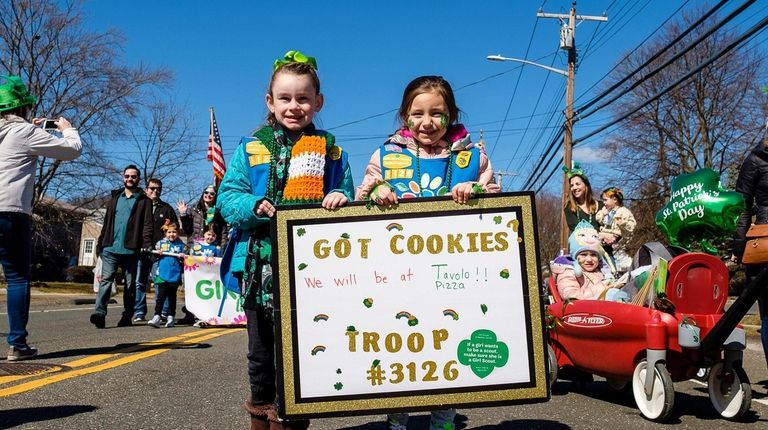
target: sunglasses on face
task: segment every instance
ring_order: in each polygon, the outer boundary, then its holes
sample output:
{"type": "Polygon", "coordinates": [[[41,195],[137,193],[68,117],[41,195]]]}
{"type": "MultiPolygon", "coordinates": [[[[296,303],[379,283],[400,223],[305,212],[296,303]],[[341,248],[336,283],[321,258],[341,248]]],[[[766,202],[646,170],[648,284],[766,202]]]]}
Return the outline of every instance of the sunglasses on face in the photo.
{"type": "Polygon", "coordinates": [[[206,191],[202,194],[207,195],[214,196],[217,194],[214,192],[206,191]]]}
{"type": "Polygon", "coordinates": [[[153,191],[160,192],[162,191],[162,187],[150,187],[152,186],[148,187],[148,190],[153,191]]]}
{"type": "Polygon", "coordinates": [[[125,174],[124,177],[126,179],[138,179],[138,175],[131,175],[125,174]]]}

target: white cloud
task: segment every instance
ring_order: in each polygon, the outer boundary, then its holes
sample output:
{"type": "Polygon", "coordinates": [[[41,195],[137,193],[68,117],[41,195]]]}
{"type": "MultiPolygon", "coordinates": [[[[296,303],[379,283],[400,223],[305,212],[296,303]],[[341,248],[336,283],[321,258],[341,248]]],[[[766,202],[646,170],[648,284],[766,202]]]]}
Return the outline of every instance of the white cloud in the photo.
{"type": "Polygon", "coordinates": [[[603,149],[587,147],[582,146],[574,148],[572,156],[573,160],[582,164],[601,162],[607,162],[611,160],[611,152],[603,149]]]}

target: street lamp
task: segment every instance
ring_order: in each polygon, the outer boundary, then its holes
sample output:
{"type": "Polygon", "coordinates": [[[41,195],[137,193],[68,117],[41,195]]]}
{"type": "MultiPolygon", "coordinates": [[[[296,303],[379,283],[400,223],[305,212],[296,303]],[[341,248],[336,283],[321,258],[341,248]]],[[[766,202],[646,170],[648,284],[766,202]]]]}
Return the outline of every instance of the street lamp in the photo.
{"type": "Polygon", "coordinates": [[[499,55],[489,55],[485,58],[491,61],[508,62],[518,62],[527,64],[542,68],[555,73],[568,77],[568,73],[567,71],[551,67],[537,63],[527,60],[515,58],[506,57],[499,55]]]}
{"type": "MultiPolygon", "coordinates": [[[[512,58],[499,55],[490,55],[485,58],[491,61],[503,61],[518,62],[534,66],[565,76],[567,80],[566,93],[565,123],[564,138],[564,165],[571,169],[572,151],[573,102],[574,89],[575,61],[574,50],[569,50],[569,66],[567,71],[558,69],[523,59],[512,58]]],[[[569,232],[565,218],[565,213],[561,211],[561,238],[560,242],[561,248],[567,252],[567,248],[569,232]]],[[[563,176],[563,188],[562,192],[563,202],[570,191],[570,186],[567,175],[563,176]]]]}

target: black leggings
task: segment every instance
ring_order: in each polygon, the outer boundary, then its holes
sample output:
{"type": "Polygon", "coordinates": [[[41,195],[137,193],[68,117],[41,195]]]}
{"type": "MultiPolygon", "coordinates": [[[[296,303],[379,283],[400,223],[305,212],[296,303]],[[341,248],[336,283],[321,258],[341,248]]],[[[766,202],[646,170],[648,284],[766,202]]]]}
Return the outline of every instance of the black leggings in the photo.
{"type": "Polygon", "coordinates": [[[271,320],[262,309],[256,310],[245,309],[247,320],[248,344],[248,370],[252,401],[253,405],[277,404],[276,391],[275,346],[274,326],[271,320]]]}
{"type": "Polygon", "coordinates": [[[174,283],[157,283],[158,293],[155,306],[154,315],[161,315],[162,313],[163,304],[167,297],[169,306],[168,311],[168,315],[175,318],[177,295],[177,289],[180,284],[174,283]]]}

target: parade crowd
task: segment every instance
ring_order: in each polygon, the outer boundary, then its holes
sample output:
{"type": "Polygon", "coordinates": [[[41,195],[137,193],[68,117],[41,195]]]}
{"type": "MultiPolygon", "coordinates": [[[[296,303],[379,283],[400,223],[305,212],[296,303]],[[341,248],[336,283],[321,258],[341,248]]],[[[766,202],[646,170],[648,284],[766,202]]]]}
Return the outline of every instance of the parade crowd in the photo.
{"type": "MultiPolygon", "coordinates": [[[[140,169],[131,164],[122,170],[122,186],[111,193],[96,249],[102,261],[102,278],[90,322],[99,330],[106,326],[107,305],[118,267],[124,272],[123,310],[117,326],[145,323],[155,327],[176,325],[176,293],[183,274],[182,257],[187,254],[222,256],[222,282],[241,296],[247,319],[248,347],[248,376],[251,389],[243,406],[250,415],[252,429],[307,429],[309,420],[283,420],[277,413],[281,400],[276,385],[271,220],[278,205],[317,204],[330,211],[356,200],[390,208],[405,198],[450,196],[456,204],[464,204],[477,195],[499,192],[492,165],[481,144],[472,141],[465,127],[459,122],[461,116],[450,84],[440,76],[420,76],[406,85],[397,115],[400,126],[369,158],[361,185],[354,187],[347,153],[337,144],[332,134],[316,128],[312,117],[324,107],[316,59],[294,50],[274,62],[265,102],[269,113],[265,122],[239,144],[219,187],[206,186],[194,207],[178,201],[175,209],[162,199],[162,180],[150,177],[142,190],[140,169]],[[147,306],[147,286],[154,285],[157,300],[151,318],[147,306]]],[[[6,77],[0,89],[0,255],[8,285],[8,303],[10,327],[8,361],[32,358],[38,351],[27,343],[26,325],[29,317],[32,193],[38,156],[70,161],[80,154],[82,146],[77,130],[63,117],[55,121],[60,138],[41,128],[42,118],[27,119],[36,100],[17,77],[6,77]]],[[[609,186],[596,198],[586,174],[576,165],[567,170],[571,191],[563,208],[571,234],[567,255],[553,256],[552,271],[562,298],[628,300],[621,288],[620,273],[629,269],[627,242],[637,222],[625,205],[623,190],[609,186]]],[[[766,175],[745,178],[741,193],[752,193],[759,206],[757,223],[768,223],[766,175]]],[[[430,429],[453,429],[455,409],[432,411],[430,429]]],[[[405,430],[408,419],[407,412],[387,415],[389,429],[405,430]]],[[[752,162],[766,164],[766,156],[758,154],[752,162]]],[[[766,318],[763,312],[763,341],[766,335],[766,318]]]]}

